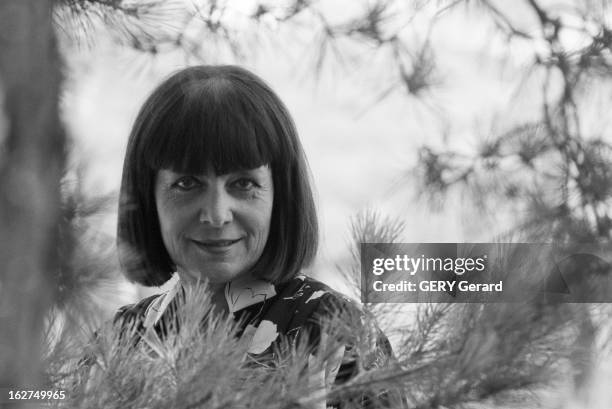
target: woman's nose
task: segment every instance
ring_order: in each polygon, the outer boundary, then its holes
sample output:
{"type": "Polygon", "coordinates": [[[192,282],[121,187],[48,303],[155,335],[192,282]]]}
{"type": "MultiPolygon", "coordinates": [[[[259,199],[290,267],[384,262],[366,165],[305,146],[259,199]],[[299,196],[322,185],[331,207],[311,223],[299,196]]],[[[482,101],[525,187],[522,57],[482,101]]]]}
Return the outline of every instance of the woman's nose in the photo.
{"type": "Polygon", "coordinates": [[[233,219],[233,215],[231,207],[231,199],[223,190],[217,189],[210,189],[210,191],[206,192],[202,201],[202,206],[200,210],[199,222],[211,225],[211,227],[222,227],[226,224],[230,223],[233,219]]]}

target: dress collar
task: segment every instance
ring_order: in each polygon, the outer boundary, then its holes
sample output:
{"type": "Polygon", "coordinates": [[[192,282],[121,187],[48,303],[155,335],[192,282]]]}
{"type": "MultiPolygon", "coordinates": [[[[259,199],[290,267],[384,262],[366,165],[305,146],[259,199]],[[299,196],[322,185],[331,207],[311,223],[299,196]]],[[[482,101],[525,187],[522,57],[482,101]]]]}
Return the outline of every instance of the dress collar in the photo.
{"type": "MultiPolygon", "coordinates": [[[[264,301],[276,295],[275,286],[267,281],[256,279],[249,276],[226,283],[224,290],[225,299],[230,313],[234,313],[250,306],[264,301]]],[[[175,298],[182,284],[180,278],[171,289],[157,298],[148,307],[145,314],[144,327],[148,328],[156,324],[160,319],[172,300],[175,298]]]]}
{"type": "Polygon", "coordinates": [[[259,279],[255,279],[251,277],[246,277],[244,278],[228,282],[225,286],[225,297],[230,313],[233,313],[252,305],[262,302],[276,295],[276,293],[274,285],[266,281],[259,279]]]}

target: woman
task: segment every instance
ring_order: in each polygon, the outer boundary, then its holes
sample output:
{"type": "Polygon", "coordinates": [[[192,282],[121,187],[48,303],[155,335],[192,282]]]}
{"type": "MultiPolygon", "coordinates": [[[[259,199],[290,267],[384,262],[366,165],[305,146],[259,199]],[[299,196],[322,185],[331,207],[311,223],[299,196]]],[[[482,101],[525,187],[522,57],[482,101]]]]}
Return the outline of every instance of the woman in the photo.
{"type": "MultiPolygon", "coordinates": [[[[233,66],[196,66],[179,71],[162,83],[144,103],[131,132],[124,163],[118,226],[118,244],[121,262],[128,279],[149,286],[162,286],[176,271],[180,282],[167,293],[147,298],[134,305],[122,307],[115,321],[136,326],[140,333],[153,330],[162,335],[176,295],[183,288],[208,282],[211,300],[217,311],[233,315],[243,326],[242,337],[251,336],[249,352],[254,358],[269,355],[282,337],[301,338],[305,334],[314,351],[321,338],[321,321],[351,304],[321,283],[300,274],[314,259],[318,240],[317,217],[304,154],[293,121],[283,103],[263,81],[245,69],[233,66]]],[[[343,345],[326,366],[321,384],[341,383],[355,374],[357,361],[349,346],[343,345]]],[[[377,344],[380,365],[390,354],[389,343],[382,336],[377,344]]]]}

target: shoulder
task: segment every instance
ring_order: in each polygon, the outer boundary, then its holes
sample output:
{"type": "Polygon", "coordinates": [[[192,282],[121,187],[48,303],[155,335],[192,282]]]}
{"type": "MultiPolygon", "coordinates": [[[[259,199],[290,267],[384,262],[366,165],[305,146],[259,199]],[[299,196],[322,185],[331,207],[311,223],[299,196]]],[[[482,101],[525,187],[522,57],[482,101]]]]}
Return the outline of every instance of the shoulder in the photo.
{"type": "Polygon", "coordinates": [[[334,290],[326,284],[311,277],[304,275],[298,275],[290,280],[276,286],[276,289],[279,294],[287,296],[291,296],[291,299],[303,301],[305,303],[313,301],[320,298],[328,298],[341,299],[349,302],[349,298],[335,290],[334,290]]]}
{"type": "Polygon", "coordinates": [[[141,328],[143,325],[149,309],[157,299],[161,298],[164,294],[156,294],[145,298],[135,303],[123,306],[118,310],[113,319],[113,323],[120,326],[123,331],[127,330],[132,327],[141,328]]]}
{"type": "Polygon", "coordinates": [[[365,367],[380,366],[381,361],[393,355],[391,346],[387,338],[378,325],[372,313],[364,310],[362,305],[321,282],[306,276],[298,276],[281,292],[281,296],[294,302],[285,311],[294,311],[293,327],[306,325],[310,327],[315,326],[316,333],[322,330],[333,338],[347,345],[361,344],[363,350],[375,351],[374,355],[368,357],[365,367]]]}
{"type": "Polygon", "coordinates": [[[357,304],[344,295],[325,284],[313,278],[303,275],[299,275],[291,280],[278,286],[277,291],[279,299],[288,304],[300,307],[313,312],[323,313],[327,310],[339,309],[344,308],[359,309],[357,304]]]}
{"type": "Polygon", "coordinates": [[[326,323],[336,317],[350,312],[358,314],[359,308],[355,302],[321,282],[310,277],[300,275],[292,279],[276,286],[276,295],[271,307],[268,311],[265,318],[273,322],[286,333],[299,332],[306,330],[316,335],[326,323]]]}

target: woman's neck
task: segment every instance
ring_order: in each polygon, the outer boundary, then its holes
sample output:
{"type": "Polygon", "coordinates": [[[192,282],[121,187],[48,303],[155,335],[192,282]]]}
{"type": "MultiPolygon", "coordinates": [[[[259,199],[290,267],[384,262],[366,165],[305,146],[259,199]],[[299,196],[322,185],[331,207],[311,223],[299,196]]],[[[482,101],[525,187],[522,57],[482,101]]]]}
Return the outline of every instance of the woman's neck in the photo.
{"type": "Polygon", "coordinates": [[[213,283],[205,281],[197,280],[187,275],[188,276],[181,275],[179,271],[179,282],[182,287],[186,289],[189,288],[196,288],[201,286],[205,287],[206,291],[210,296],[211,303],[218,312],[229,313],[229,310],[225,296],[225,291],[226,283],[213,283]]]}

